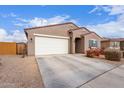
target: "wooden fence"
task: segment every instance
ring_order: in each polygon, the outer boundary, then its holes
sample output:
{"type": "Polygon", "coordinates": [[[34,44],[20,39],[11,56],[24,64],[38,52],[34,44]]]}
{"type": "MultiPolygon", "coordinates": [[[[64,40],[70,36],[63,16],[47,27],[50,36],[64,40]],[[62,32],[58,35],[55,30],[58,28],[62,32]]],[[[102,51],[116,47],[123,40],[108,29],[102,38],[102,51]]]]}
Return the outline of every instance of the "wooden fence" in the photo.
{"type": "Polygon", "coordinates": [[[0,42],[0,55],[22,55],[27,53],[27,48],[25,43],[21,43],[11,42],[0,42]]]}
{"type": "Polygon", "coordinates": [[[16,55],[16,43],[14,42],[0,42],[0,55],[16,55]]]}
{"type": "Polygon", "coordinates": [[[17,43],[16,46],[16,51],[17,55],[20,55],[27,54],[27,45],[24,43],[17,43]]]}

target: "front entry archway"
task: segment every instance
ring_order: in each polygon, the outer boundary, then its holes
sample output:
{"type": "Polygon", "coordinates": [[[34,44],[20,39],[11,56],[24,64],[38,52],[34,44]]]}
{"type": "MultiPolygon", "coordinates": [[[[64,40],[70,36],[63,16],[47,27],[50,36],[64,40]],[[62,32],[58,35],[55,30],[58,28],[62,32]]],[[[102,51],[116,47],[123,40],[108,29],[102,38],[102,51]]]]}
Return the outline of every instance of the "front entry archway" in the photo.
{"type": "Polygon", "coordinates": [[[82,44],[81,46],[82,42],[81,44],[81,38],[75,38],[75,53],[82,53],[82,44]]]}

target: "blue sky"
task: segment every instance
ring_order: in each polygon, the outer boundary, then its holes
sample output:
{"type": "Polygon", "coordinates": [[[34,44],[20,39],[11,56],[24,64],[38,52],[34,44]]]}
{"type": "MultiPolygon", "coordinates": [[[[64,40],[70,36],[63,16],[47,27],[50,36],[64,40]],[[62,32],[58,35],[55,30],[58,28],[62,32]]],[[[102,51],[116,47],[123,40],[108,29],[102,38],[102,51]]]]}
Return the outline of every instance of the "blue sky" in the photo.
{"type": "Polygon", "coordinates": [[[124,27],[123,29],[124,21],[123,22],[124,14],[124,6],[88,6],[84,5],[80,6],[79,5],[75,6],[43,6],[28,6],[30,5],[25,6],[21,5],[22,6],[12,6],[14,5],[8,6],[2,6],[1,4],[0,9],[0,41],[16,41],[18,42],[25,41],[25,38],[26,39],[24,34],[23,29],[29,27],[41,26],[55,24],[59,23],[68,22],[70,21],[75,23],[76,25],[81,26],[87,27],[89,29],[104,37],[124,37],[124,27]],[[15,37],[19,37],[17,38],[15,40],[15,37]]]}

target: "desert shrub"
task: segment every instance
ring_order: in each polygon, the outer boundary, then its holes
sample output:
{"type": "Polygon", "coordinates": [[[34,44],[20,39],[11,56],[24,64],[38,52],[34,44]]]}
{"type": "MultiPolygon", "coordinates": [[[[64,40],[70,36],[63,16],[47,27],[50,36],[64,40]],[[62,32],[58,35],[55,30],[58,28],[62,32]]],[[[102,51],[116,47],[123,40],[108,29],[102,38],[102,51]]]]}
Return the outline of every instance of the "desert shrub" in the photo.
{"type": "Polygon", "coordinates": [[[104,49],[100,49],[100,54],[103,55],[104,55],[104,49]]]}
{"type": "Polygon", "coordinates": [[[91,48],[91,49],[86,51],[86,56],[89,57],[95,57],[95,56],[99,57],[100,53],[100,49],[96,48],[91,48]]]}
{"type": "Polygon", "coordinates": [[[86,56],[89,57],[93,57],[93,51],[91,50],[87,50],[86,52],[86,56]]]}
{"type": "Polygon", "coordinates": [[[105,55],[105,59],[113,61],[120,61],[121,59],[121,52],[120,51],[116,49],[112,49],[108,48],[109,49],[105,49],[104,53],[105,55]]]}

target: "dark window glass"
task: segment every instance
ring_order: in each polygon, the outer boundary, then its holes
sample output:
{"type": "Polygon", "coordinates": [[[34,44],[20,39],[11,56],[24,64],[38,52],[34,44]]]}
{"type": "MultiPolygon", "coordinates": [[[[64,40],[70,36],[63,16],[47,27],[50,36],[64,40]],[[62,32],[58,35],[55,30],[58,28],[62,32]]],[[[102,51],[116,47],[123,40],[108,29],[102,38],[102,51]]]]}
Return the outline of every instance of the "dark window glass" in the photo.
{"type": "Polygon", "coordinates": [[[98,47],[98,41],[94,40],[89,40],[89,47],[98,47]]]}

